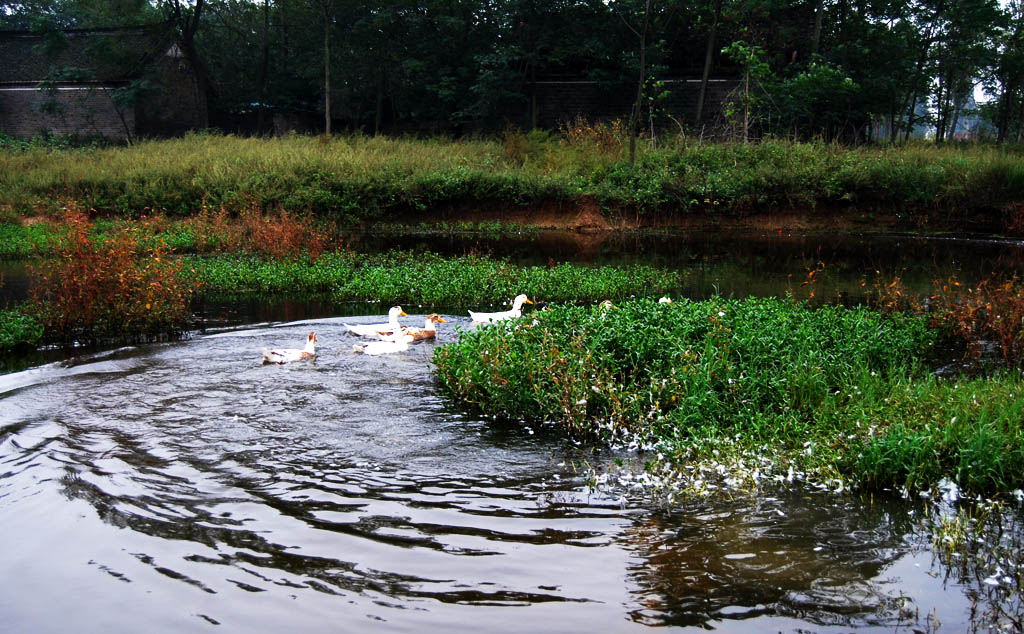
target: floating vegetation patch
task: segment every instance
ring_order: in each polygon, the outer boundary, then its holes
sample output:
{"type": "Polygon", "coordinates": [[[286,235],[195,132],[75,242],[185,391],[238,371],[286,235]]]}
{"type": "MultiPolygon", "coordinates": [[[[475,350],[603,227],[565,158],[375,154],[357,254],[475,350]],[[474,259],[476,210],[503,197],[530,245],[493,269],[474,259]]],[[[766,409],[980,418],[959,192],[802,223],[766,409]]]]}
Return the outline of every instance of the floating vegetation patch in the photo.
{"type": "Polygon", "coordinates": [[[649,466],[659,471],[711,465],[716,470],[744,472],[746,479],[767,471],[758,461],[763,455],[772,459],[771,477],[811,479],[834,488],[858,486],[880,489],[924,489],[945,476],[970,490],[1001,490],[1024,484],[1024,438],[1018,426],[1024,407],[1024,389],[1018,372],[982,379],[958,381],[933,378],[924,362],[939,333],[928,329],[925,318],[858,308],[810,306],[781,299],[715,300],[663,304],[641,299],[616,306],[563,306],[462,334],[458,343],[439,348],[434,355],[440,387],[465,408],[500,421],[555,421],[570,437],[659,452],[649,466]]]}

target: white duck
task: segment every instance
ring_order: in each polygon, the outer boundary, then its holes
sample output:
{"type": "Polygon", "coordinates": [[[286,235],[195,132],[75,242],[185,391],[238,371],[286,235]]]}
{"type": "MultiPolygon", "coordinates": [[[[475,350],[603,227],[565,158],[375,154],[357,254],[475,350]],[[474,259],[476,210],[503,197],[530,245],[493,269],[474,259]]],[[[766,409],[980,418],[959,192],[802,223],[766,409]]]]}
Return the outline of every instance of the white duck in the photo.
{"type": "Polygon", "coordinates": [[[349,331],[357,335],[362,336],[375,337],[379,331],[392,332],[402,329],[402,327],[398,320],[399,316],[408,316],[406,312],[399,306],[393,306],[388,313],[388,323],[383,323],[355,325],[343,324],[349,331]]]}
{"type": "Polygon", "coordinates": [[[354,344],[353,351],[357,353],[361,353],[369,355],[379,355],[407,351],[409,343],[413,340],[413,336],[405,333],[399,330],[397,336],[361,344],[354,344]]]}
{"type": "Polygon", "coordinates": [[[488,313],[469,311],[473,323],[483,323],[499,321],[518,318],[522,315],[522,305],[525,303],[534,304],[525,294],[519,294],[512,302],[512,309],[507,311],[488,313]]]}
{"type": "MultiPolygon", "coordinates": [[[[432,339],[436,337],[436,323],[448,323],[445,319],[436,313],[432,313],[426,317],[424,328],[409,327],[405,326],[401,328],[402,332],[413,337],[413,341],[417,341],[427,339],[432,339]]],[[[383,330],[376,333],[380,338],[386,340],[393,337],[395,331],[391,330],[383,330]]]]}
{"type": "Polygon", "coordinates": [[[263,365],[272,363],[281,364],[301,360],[312,359],[316,358],[315,345],[318,341],[315,332],[310,332],[307,337],[306,344],[303,349],[263,349],[263,365]]]}

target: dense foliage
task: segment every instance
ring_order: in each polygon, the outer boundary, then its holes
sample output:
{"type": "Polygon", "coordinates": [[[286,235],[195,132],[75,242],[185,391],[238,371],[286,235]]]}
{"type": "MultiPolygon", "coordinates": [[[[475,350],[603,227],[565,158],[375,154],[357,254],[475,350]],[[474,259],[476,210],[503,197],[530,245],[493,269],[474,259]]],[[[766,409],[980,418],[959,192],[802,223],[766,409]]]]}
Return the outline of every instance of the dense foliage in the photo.
{"type": "Polygon", "coordinates": [[[409,303],[442,306],[504,304],[517,294],[524,293],[550,301],[573,301],[628,297],[632,295],[668,292],[681,284],[680,273],[643,265],[590,267],[565,263],[554,266],[518,266],[505,260],[476,255],[446,257],[431,253],[391,252],[375,255],[360,255],[350,252],[324,254],[315,261],[304,258],[274,260],[226,255],[214,258],[189,258],[187,267],[203,285],[205,293],[233,294],[246,293],[326,293],[338,301],[409,303]]]}
{"type": "MultiPolygon", "coordinates": [[[[716,128],[745,138],[750,132],[844,139],[905,138],[922,125],[930,126],[938,140],[978,134],[973,90],[981,81],[993,99],[983,109],[998,139],[1021,138],[1023,8],[1019,1],[963,0],[808,1],[804,0],[551,0],[503,0],[344,2],[337,0],[201,0],[193,3],[182,0],[30,0],[6,5],[0,16],[0,28],[46,32],[49,47],[59,47],[61,29],[166,23],[177,38],[180,50],[201,73],[219,122],[228,129],[270,130],[271,113],[316,113],[323,124],[374,133],[498,131],[509,122],[529,130],[536,118],[537,82],[548,79],[590,80],[609,93],[644,89],[633,117],[627,108],[617,116],[642,124],[643,129],[716,128]],[[741,87],[720,108],[702,113],[666,110],[666,78],[703,79],[710,77],[741,80],[741,87]]],[[[53,77],[83,69],[54,68],[53,77]]]]}
{"type": "Polygon", "coordinates": [[[28,312],[18,309],[0,309],[0,351],[4,351],[9,349],[26,347],[30,348],[42,342],[43,329],[42,325],[35,316],[28,312]]]}
{"type": "Polygon", "coordinates": [[[91,237],[89,219],[77,207],[68,205],[61,235],[55,241],[52,256],[39,262],[34,268],[30,314],[40,322],[48,340],[58,340],[66,343],[156,336],[179,333],[187,327],[190,314],[190,298],[194,289],[182,275],[182,262],[170,260],[166,249],[161,244],[151,249],[141,249],[135,233],[130,230],[122,231],[102,242],[96,241],[91,237]]]}

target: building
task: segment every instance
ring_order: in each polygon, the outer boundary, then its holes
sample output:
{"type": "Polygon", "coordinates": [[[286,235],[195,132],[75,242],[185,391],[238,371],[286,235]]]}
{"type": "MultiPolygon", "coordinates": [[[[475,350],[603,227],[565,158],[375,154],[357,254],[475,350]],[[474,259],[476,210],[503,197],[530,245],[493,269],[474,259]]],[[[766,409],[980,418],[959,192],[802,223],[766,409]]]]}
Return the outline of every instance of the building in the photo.
{"type": "Polygon", "coordinates": [[[75,30],[42,33],[0,32],[0,132],[20,139],[49,134],[128,140],[138,137],[167,136],[207,127],[208,116],[205,92],[196,72],[175,43],[173,31],[166,25],[128,28],[75,30]]]}

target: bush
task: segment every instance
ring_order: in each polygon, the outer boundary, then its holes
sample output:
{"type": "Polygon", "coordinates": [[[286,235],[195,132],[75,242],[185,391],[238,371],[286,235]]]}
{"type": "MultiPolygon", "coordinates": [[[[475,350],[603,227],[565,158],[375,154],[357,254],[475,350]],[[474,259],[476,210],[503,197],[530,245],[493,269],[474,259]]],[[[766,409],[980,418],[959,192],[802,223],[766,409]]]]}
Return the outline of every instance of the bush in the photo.
{"type": "Polygon", "coordinates": [[[186,327],[189,315],[189,301],[194,289],[180,277],[182,263],[170,260],[166,249],[159,245],[144,253],[140,248],[137,234],[124,230],[99,243],[90,237],[91,223],[80,208],[72,203],[67,205],[64,226],[53,247],[53,256],[34,267],[31,309],[41,322],[47,339],[66,342],[180,333],[186,327]]]}

